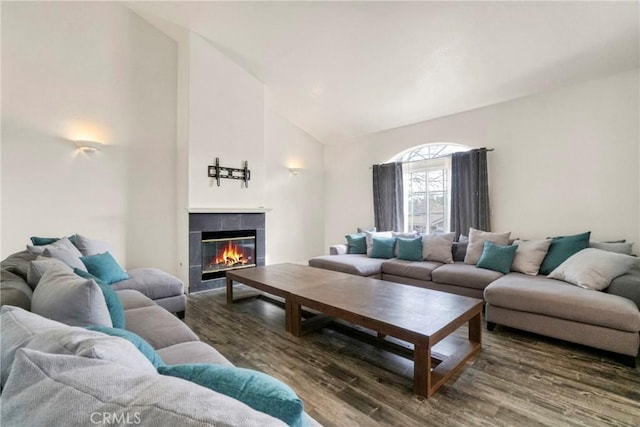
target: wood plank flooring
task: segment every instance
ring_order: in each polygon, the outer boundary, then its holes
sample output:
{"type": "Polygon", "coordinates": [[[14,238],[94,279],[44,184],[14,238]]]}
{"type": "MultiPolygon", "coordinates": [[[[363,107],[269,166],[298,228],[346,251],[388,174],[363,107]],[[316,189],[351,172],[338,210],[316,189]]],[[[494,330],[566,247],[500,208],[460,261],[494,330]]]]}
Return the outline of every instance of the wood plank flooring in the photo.
{"type": "MultiPolygon", "coordinates": [[[[185,322],[202,338],[238,366],[257,369],[281,379],[292,387],[304,402],[306,411],[320,423],[331,426],[640,426],[640,368],[630,369],[603,352],[499,326],[493,333],[483,329],[483,349],[461,372],[453,377],[432,398],[424,399],[412,393],[413,363],[409,360],[331,329],[325,329],[297,338],[284,331],[284,309],[259,298],[252,298],[226,306],[224,290],[189,295],[185,322]]],[[[466,334],[466,327],[455,333],[466,334]]]]}

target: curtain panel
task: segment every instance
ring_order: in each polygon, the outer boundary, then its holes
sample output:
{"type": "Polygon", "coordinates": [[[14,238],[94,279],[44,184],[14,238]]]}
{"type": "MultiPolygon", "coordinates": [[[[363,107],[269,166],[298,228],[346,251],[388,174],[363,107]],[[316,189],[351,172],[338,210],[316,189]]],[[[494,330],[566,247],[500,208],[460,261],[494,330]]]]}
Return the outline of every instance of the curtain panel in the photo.
{"type": "Polygon", "coordinates": [[[451,230],[458,234],[468,235],[470,227],[485,231],[491,231],[490,216],[490,210],[488,188],[487,153],[486,148],[482,148],[452,154],[451,177],[451,230]]]}
{"type": "Polygon", "coordinates": [[[374,212],[375,225],[378,231],[404,231],[404,211],[403,180],[402,163],[387,163],[389,164],[373,165],[373,190],[374,212]]]}

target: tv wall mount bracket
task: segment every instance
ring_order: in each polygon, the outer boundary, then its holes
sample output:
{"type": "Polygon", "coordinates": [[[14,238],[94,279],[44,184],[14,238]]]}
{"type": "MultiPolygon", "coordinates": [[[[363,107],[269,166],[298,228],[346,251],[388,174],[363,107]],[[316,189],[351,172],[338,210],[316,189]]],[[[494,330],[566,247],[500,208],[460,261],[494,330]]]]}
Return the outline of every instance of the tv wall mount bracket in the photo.
{"type": "Polygon", "coordinates": [[[250,179],[251,174],[248,168],[248,161],[243,161],[244,167],[242,168],[237,168],[221,167],[219,158],[217,157],[215,160],[215,165],[208,165],[208,177],[216,179],[217,185],[219,188],[221,179],[229,179],[242,180],[244,183],[244,187],[248,189],[248,182],[250,179]]]}

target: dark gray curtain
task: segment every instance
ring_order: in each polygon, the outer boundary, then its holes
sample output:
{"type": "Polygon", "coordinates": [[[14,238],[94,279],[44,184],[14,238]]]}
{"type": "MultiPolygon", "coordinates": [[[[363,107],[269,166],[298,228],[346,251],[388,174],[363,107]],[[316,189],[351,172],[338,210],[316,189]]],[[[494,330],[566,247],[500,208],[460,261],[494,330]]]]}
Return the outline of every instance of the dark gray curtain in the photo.
{"type": "Polygon", "coordinates": [[[378,231],[404,231],[403,192],[402,163],[387,163],[389,164],[373,165],[373,189],[375,225],[378,231]]]}
{"type": "Polygon", "coordinates": [[[485,231],[491,231],[488,186],[487,159],[487,150],[483,148],[463,152],[453,153],[451,169],[452,173],[451,186],[451,230],[459,234],[468,235],[470,227],[485,231]]]}

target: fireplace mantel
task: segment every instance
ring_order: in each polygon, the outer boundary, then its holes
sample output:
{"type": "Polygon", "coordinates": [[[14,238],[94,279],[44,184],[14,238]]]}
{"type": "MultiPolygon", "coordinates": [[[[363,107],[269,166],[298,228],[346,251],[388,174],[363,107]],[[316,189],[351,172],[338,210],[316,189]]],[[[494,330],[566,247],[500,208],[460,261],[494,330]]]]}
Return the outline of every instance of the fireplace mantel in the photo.
{"type": "Polygon", "coordinates": [[[191,207],[186,209],[190,213],[266,213],[271,211],[271,208],[259,207],[252,208],[250,207],[191,207]]]}

